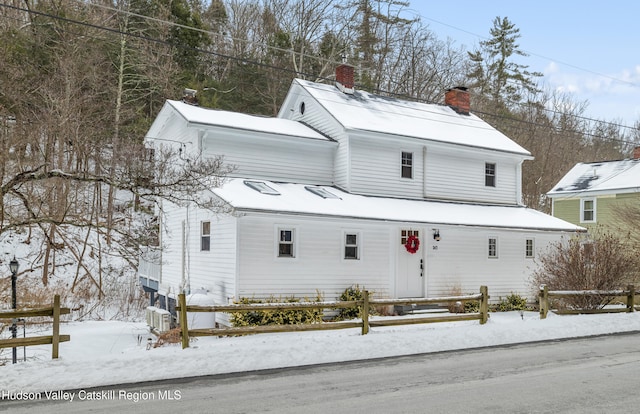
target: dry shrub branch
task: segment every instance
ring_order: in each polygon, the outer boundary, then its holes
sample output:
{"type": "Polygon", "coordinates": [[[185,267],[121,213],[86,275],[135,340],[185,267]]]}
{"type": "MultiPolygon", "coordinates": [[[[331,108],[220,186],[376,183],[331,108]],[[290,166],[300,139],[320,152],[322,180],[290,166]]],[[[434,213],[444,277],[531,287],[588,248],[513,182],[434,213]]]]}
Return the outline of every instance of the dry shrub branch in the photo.
{"type": "MultiPolygon", "coordinates": [[[[639,261],[627,239],[619,237],[611,233],[598,230],[587,239],[583,237],[575,237],[555,243],[550,248],[546,254],[542,255],[538,261],[540,265],[532,277],[532,284],[536,289],[541,285],[547,285],[550,290],[562,290],[566,291],[585,290],[611,290],[620,289],[638,280],[638,267],[639,261]]],[[[572,308],[593,309],[602,308],[615,298],[609,295],[577,295],[569,299],[565,299],[555,305],[572,308]]]]}

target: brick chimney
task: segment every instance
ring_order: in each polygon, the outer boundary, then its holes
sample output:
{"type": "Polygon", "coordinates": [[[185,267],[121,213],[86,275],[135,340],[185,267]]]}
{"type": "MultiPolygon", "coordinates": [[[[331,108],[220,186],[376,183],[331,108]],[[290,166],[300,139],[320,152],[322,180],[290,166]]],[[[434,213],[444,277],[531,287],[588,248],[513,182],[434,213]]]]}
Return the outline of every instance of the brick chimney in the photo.
{"type": "Polygon", "coordinates": [[[468,115],[470,114],[470,102],[469,93],[466,87],[459,86],[454,88],[448,89],[445,94],[445,105],[450,107],[459,114],[468,115]]]}
{"type": "Polygon", "coordinates": [[[636,146],[633,151],[633,159],[640,159],[640,146],[636,146]]]}
{"type": "Polygon", "coordinates": [[[353,94],[355,85],[354,78],[354,67],[346,64],[340,64],[336,69],[336,86],[344,93],[349,94],[353,94]]]}

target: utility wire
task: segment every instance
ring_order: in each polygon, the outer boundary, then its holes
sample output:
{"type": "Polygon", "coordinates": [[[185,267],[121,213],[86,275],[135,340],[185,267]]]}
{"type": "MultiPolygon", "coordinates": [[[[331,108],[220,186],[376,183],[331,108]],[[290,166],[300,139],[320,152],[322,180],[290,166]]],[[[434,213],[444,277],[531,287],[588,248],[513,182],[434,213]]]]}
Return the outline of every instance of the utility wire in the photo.
{"type": "MultiPolygon", "coordinates": [[[[31,10],[16,6],[0,3],[0,7],[16,10],[23,12],[50,18],[99,30],[103,30],[120,35],[132,37],[156,43],[218,57],[231,60],[289,73],[295,76],[313,77],[318,80],[333,81],[333,78],[323,77],[274,65],[269,64],[246,58],[241,58],[204,49],[190,47],[178,44],[174,44],[168,41],[147,36],[123,31],[118,29],[108,27],[80,21],[39,11],[31,10]]],[[[535,126],[552,129],[555,132],[557,132],[553,125],[544,125],[533,122],[520,119],[516,119],[491,113],[474,111],[476,113],[535,126]]],[[[378,90],[377,92],[386,95],[420,102],[433,104],[434,102],[427,100],[408,96],[404,94],[390,92],[388,91],[378,90]]],[[[602,122],[622,128],[635,129],[629,126],[619,124],[609,123],[591,118],[582,117],[568,113],[569,116],[591,122],[602,122]]],[[[600,136],[586,132],[580,132],[581,135],[608,140],[614,140],[624,143],[633,144],[636,142],[600,136]]],[[[188,29],[194,29],[194,28],[158,19],[151,19],[165,24],[174,25],[188,29]]],[[[136,14],[138,17],[149,18],[146,16],[136,14]]],[[[545,108],[544,111],[552,111],[545,108]]],[[[204,31],[208,34],[213,32],[204,31]]],[[[518,103],[522,106],[527,104],[518,103]]]]}
{"type": "MultiPolygon", "coordinates": [[[[560,60],[536,53],[525,50],[521,50],[529,56],[535,56],[539,58],[553,62],[585,72],[615,81],[615,82],[635,87],[640,87],[638,83],[628,81],[604,74],[588,69],[560,60]]],[[[436,20],[422,15],[414,9],[409,9],[419,18],[433,22],[473,36],[483,40],[490,40],[486,37],[466,30],[453,25],[436,20]]]]}

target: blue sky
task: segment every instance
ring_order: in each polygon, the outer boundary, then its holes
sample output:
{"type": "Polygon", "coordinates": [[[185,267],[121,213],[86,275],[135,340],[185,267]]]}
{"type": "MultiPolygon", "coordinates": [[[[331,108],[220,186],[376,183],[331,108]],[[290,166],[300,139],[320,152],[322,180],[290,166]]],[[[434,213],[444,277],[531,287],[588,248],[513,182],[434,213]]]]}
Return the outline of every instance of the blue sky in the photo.
{"type": "Polygon", "coordinates": [[[570,92],[576,101],[589,100],[584,116],[620,122],[631,127],[640,118],[640,21],[637,17],[640,13],[640,5],[627,0],[592,1],[560,0],[551,1],[545,0],[528,1],[524,0],[490,0],[483,2],[464,0],[450,1],[412,0],[410,7],[440,39],[452,38],[458,46],[463,45],[469,50],[475,48],[480,41],[490,37],[489,31],[496,16],[506,17],[520,29],[520,49],[531,55],[520,62],[529,65],[529,70],[542,72],[545,87],[570,92]]]}

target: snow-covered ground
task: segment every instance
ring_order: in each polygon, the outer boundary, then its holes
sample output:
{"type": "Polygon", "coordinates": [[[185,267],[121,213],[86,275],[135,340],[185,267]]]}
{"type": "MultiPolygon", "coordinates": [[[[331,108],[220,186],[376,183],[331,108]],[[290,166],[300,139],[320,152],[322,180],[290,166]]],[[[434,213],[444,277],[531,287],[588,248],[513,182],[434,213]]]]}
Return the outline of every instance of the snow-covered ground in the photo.
{"type": "MultiPolygon", "coordinates": [[[[640,330],[640,313],[567,316],[549,315],[547,319],[540,321],[538,313],[530,312],[491,313],[487,324],[481,325],[476,321],[372,328],[368,335],[362,336],[359,329],[292,333],[267,334],[239,337],[203,337],[193,341],[190,348],[183,350],[179,344],[147,349],[148,338],[153,337],[144,323],[109,321],[70,322],[61,326],[61,333],[71,335],[71,342],[60,343],[60,359],[51,360],[51,346],[27,347],[28,361],[11,365],[11,349],[4,349],[0,356],[9,362],[0,368],[0,392],[41,392],[70,389],[81,389],[104,385],[295,366],[460,349],[640,330]]],[[[23,348],[19,348],[18,357],[22,357],[23,348]]]]}

